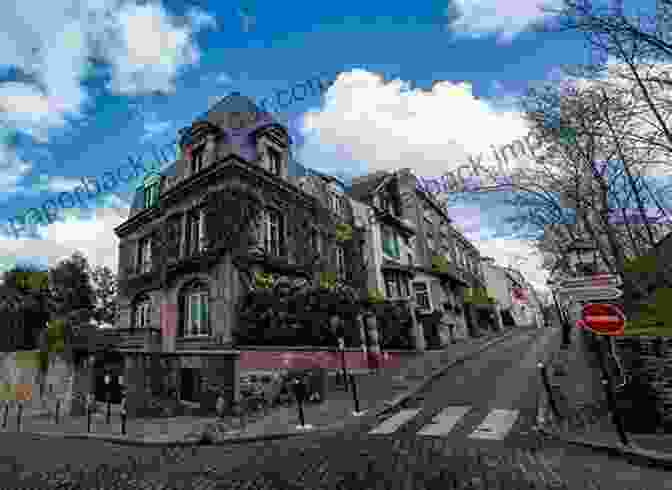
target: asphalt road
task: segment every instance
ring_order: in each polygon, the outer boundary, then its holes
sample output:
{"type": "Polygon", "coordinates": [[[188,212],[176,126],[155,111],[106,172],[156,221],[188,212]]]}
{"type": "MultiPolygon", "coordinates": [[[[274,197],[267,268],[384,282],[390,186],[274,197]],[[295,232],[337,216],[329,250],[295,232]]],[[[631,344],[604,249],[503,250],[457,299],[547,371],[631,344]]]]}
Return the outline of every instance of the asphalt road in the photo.
{"type": "Polygon", "coordinates": [[[471,447],[485,448],[502,446],[521,447],[535,443],[536,438],[532,429],[536,422],[537,394],[541,386],[537,363],[542,357],[555,331],[545,330],[526,330],[499,343],[475,358],[453,368],[432,383],[416,397],[410,400],[392,415],[390,422],[372,427],[374,433],[381,431],[397,437],[439,437],[446,440],[455,448],[471,447]],[[411,418],[406,421],[405,413],[411,418]]]}

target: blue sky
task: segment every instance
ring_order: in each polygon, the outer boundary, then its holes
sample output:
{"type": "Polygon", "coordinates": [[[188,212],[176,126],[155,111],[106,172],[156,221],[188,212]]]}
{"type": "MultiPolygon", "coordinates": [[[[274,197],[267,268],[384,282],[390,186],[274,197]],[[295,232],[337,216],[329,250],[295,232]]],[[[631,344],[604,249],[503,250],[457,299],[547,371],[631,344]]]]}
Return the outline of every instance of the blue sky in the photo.
{"type": "MultiPolygon", "coordinates": [[[[132,1],[9,0],[0,23],[0,218],[2,222],[80,184],[81,176],[98,176],[117,167],[128,158],[174,140],[177,131],[233,90],[259,100],[318,76],[335,81],[326,94],[293,102],[284,115],[294,134],[301,135],[295,149],[296,158],[305,166],[347,177],[387,168],[411,167],[420,175],[437,175],[465,162],[465,157],[492,144],[501,145],[523,136],[526,131],[510,101],[533,82],[554,79],[560,65],[586,62],[589,56],[583,39],[576,34],[533,33],[529,28],[543,18],[535,0],[469,0],[412,2],[293,2],[289,5],[266,1],[182,3],[174,0],[139,4],[132,1]]],[[[116,271],[118,242],[112,230],[122,219],[132,186],[125,185],[87,210],[67,214],[64,219],[35,229],[32,237],[0,236],[4,263],[27,260],[49,265],[79,249],[95,264],[108,265],[116,271]]],[[[542,285],[545,277],[526,242],[507,235],[500,195],[455,207],[454,218],[486,255],[494,256],[503,265],[516,264],[517,256],[527,257],[527,263],[517,263],[533,284],[542,285]]]]}

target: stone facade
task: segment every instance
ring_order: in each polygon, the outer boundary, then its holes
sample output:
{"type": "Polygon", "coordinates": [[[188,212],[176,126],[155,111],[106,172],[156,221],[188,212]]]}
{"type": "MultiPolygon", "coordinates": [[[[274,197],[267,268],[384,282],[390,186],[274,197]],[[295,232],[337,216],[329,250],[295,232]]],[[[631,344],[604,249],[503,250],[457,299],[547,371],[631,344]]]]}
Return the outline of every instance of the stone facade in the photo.
{"type": "Polygon", "coordinates": [[[618,355],[634,389],[639,389],[637,397],[632,399],[633,403],[627,416],[637,418],[654,417],[658,420],[656,426],[672,434],[672,338],[658,337],[617,337],[615,341],[618,355]]]}
{"type": "Polygon", "coordinates": [[[25,408],[40,410],[44,409],[55,410],[56,402],[60,400],[59,413],[66,415],[80,415],[84,413],[82,401],[88,393],[92,393],[93,385],[93,373],[85,362],[78,365],[67,361],[56,355],[50,356],[49,367],[44,383],[44,391],[41,395],[41,375],[34,359],[38,351],[23,351],[19,352],[5,352],[0,354],[0,384],[10,389],[8,396],[3,397],[15,404],[16,396],[12,395],[11,389],[22,385],[21,390],[29,394],[28,399],[23,402],[25,408]]]}
{"type": "MultiPolygon", "coordinates": [[[[329,213],[333,196],[319,186],[316,193],[305,192],[288,174],[289,142],[286,129],[276,124],[253,121],[258,110],[249,99],[236,94],[224,99],[206,115],[181,132],[181,157],[159,175],[145,180],[145,188],[136,194],[128,220],[115,230],[119,238],[119,314],[116,326],[121,336],[119,347],[124,349],[129,414],[141,414],[157,392],[166,397],[166,391],[191,393],[189,402],[199,404],[203,410],[214,410],[215,391],[221,391],[230,403],[238,397],[236,357],[231,350],[238,320],[236,307],[250,288],[254,273],[258,271],[294,278],[316,279],[316,272],[311,270],[312,234],[322,243],[323,260],[331,269],[337,262],[330,220],[321,220],[325,210],[329,213]],[[244,245],[233,254],[223,232],[230,225],[221,223],[217,199],[232,196],[236,191],[251,197],[264,209],[257,223],[250,223],[250,230],[237,236],[244,245]],[[170,386],[156,386],[162,378],[170,386]],[[145,338],[137,332],[153,332],[145,338]],[[241,130],[241,123],[251,123],[241,130]]],[[[352,212],[339,206],[338,213],[330,213],[337,223],[352,222],[352,212]]],[[[348,271],[354,270],[351,263],[356,253],[347,252],[348,271]]]]}

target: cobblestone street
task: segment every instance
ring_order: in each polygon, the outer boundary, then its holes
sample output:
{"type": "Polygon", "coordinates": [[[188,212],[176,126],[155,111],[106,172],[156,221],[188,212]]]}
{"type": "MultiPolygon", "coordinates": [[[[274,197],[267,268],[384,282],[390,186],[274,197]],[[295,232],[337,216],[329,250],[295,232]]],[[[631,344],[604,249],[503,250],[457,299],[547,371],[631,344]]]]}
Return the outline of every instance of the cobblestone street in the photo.
{"type": "Polygon", "coordinates": [[[348,437],[338,434],[323,437],[254,445],[249,447],[174,449],[157,452],[149,451],[127,457],[129,461],[91,467],[86,471],[68,467],[48,474],[22,475],[21,481],[3,480],[3,488],[124,489],[332,489],[454,489],[591,488],[662,490],[672,488],[667,473],[661,470],[635,467],[625,462],[549,443],[539,450],[472,448],[455,451],[445,440],[427,438],[413,439],[374,438],[364,434],[348,437]]]}

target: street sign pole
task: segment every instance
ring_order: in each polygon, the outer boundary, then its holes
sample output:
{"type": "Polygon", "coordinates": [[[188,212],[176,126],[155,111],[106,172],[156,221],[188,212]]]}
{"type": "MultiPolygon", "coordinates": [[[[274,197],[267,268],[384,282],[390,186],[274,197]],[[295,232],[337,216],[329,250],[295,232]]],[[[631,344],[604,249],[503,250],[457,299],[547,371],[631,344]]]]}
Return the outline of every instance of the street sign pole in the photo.
{"type": "Polygon", "coordinates": [[[563,312],[560,307],[558,302],[554,291],[552,290],[552,294],[559,317],[560,322],[561,321],[562,334],[562,338],[561,349],[567,349],[571,343],[571,327],[568,320],[563,312]]]}
{"type": "Polygon", "coordinates": [[[600,366],[602,374],[602,383],[604,387],[610,411],[612,415],[612,420],[617,430],[621,443],[625,446],[629,445],[628,437],[625,431],[623,420],[617,406],[612,379],[607,369],[609,337],[616,335],[622,335],[626,317],[617,305],[607,304],[588,304],[583,307],[582,314],[582,319],[587,328],[591,330],[594,335],[607,336],[607,338],[599,340],[599,350],[598,354],[600,366]]]}
{"type": "Polygon", "coordinates": [[[606,338],[599,341],[599,358],[602,375],[602,381],[609,406],[609,409],[612,415],[612,420],[617,430],[620,439],[623,445],[628,446],[629,442],[624,426],[623,420],[617,406],[612,381],[606,366],[606,359],[605,344],[610,339],[606,338]]]}

